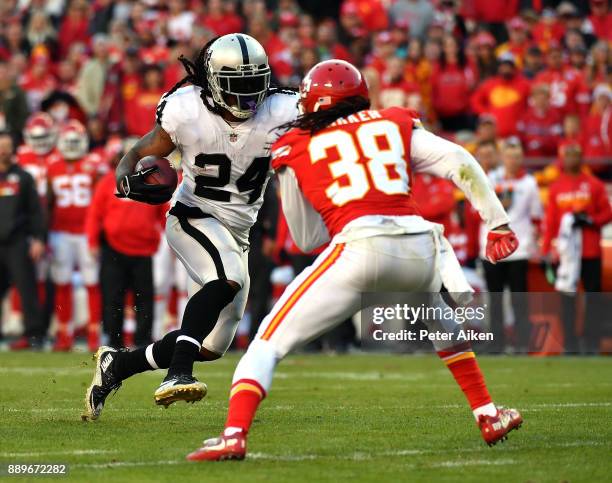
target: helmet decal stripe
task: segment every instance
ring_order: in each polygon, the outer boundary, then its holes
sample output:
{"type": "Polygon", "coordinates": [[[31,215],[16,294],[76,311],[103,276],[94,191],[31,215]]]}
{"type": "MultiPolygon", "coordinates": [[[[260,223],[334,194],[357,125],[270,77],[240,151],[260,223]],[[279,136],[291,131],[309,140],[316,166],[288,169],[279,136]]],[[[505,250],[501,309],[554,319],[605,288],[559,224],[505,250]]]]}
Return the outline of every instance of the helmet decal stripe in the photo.
{"type": "Polygon", "coordinates": [[[250,63],[249,59],[248,48],[246,42],[244,38],[241,34],[237,34],[236,36],[240,45],[241,50],[244,64],[248,64],[250,63]]]}

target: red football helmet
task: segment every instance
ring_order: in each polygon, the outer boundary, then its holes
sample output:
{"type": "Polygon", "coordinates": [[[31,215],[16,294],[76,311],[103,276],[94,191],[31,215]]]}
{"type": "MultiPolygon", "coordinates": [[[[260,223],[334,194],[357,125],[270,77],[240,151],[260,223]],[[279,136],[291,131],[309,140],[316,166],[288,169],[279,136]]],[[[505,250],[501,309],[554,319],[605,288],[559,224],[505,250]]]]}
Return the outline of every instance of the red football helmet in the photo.
{"type": "Polygon", "coordinates": [[[31,115],[27,121],[23,133],[26,144],[38,155],[46,155],[54,148],[57,138],[57,130],[53,118],[48,114],[44,112],[38,112],[31,115]]]}
{"type": "Polygon", "coordinates": [[[328,109],[344,99],[352,97],[361,97],[369,100],[368,88],[364,78],[358,69],[348,62],[337,59],[331,59],[316,64],[305,76],[300,86],[300,107],[303,113],[311,113],[323,109],[328,109]]]}
{"type": "Polygon", "coordinates": [[[57,146],[59,151],[64,158],[68,160],[76,160],[82,158],[88,151],[89,140],[87,132],[84,126],[78,121],[74,119],[70,120],[61,127],[58,139],[57,146]]]}

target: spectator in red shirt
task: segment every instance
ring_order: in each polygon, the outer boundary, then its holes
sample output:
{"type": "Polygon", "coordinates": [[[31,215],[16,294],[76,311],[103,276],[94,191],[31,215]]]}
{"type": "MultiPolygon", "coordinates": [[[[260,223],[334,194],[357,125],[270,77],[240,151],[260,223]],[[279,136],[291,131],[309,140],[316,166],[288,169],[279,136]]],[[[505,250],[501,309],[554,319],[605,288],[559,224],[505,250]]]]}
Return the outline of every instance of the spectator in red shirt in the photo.
{"type": "MultiPolygon", "coordinates": [[[[479,254],[480,250],[480,226],[482,221],[478,213],[466,199],[464,206],[464,222],[465,232],[467,236],[467,258],[466,265],[473,267],[475,266],[475,261],[479,254]]],[[[497,148],[497,144],[494,138],[484,136],[474,148],[474,155],[477,160],[485,172],[488,173],[497,168],[499,164],[499,153],[497,148]]]]}
{"type": "Polygon", "coordinates": [[[86,220],[86,230],[89,249],[94,256],[99,256],[101,261],[101,279],[103,308],[103,326],[112,346],[122,347],[123,310],[126,291],[131,288],[135,295],[137,327],[134,341],[139,347],[150,343],[153,317],[153,282],[152,257],[157,250],[165,222],[167,205],[149,205],[132,201],[126,198],[120,199],[115,196],[116,189],[113,170],[101,179],[97,186],[86,220]]]}
{"type": "Polygon", "coordinates": [[[74,95],[76,91],[77,79],[78,70],[76,65],[69,59],[58,62],[57,67],[58,89],[71,94],[74,95]]]}
{"type": "Polygon", "coordinates": [[[557,146],[562,130],[562,116],[558,110],[550,106],[550,92],[549,87],[545,84],[535,84],[532,89],[529,107],[519,120],[517,126],[524,149],[527,156],[554,156],[557,151],[557,146]]]}
{"type": "Polygon", "coordinates": [[[560,43],[563,37],[565,30],[563,23],[558,20],[553,9],[543,9],[542,15],[532,30],[532,37],[535,43],[542,49],[546,49],[550,42],[553,41],[560,43]]]}
{"type": "Polygon", "coordinates": [[[141,137],[151,129],[151,120],[155,118],[155,111],[160,98],[164,92],[163,77],[161,68],[155,65],[149,65],[144,67],[142,75],[142,83],[129,101],[126,102],[124,111],[126,132],[129,136],[141,137]]]}
{"type": "Polygon", "coordinates": [[[572,112],[585,113],[588,108],[589,100],[588,89],[585,78],[583,73],[571,67],[565,66],[563,62],[563,52],[560,45],[556,44],[552,44],[547,55],[547,68],[535,77],[535,82],[539,83],[549,84],[551,92],[551,105],[566,114],[572,112]]]}
{"type": "Polygon", "coordinates": [[[473,17],[476,21],[495,24],[500,24],[508,20],[518,13],[519,2],[516,0],[473,0],[473,17]]]}
{"type": "Polygon", "coordinates": [[[470,108],[469,101],[475,82],[475,74],[467,64],[465,56],[453,36],[446,35],[443,42],[443,52],[440,63],[434,67],[431,80],[433,107],[444,131],[456,131],[474,126],[469,113],[470,108]]]}
{"type": "Polygon", "coordinates": [[[378,73],[379,77],[383,75],[387,68],[387,64],[389,60],[395,57],[396,49],[393,39],[390,33],[385,31],[377,34],[374,40],[373,55],[368,59],[367,66],[373,69],[378,73]]]}
{"type": "Polygon", "coordinates": [[[496,50],[496,55],[499,56],[506,52],[510,52],[514,56],[517,67],[522,69],[524,62],[524,58],[530,45],[529,36],[529,25],[520,17],[513,17],[507,24],[507,28],[509,37],[508,41],[500,45],[496,50]]]}
{"type": "Polygon", "coordinates": [[[455,209],[456,205],[456,201],[454,195],[454,187],[453,183],[445,179],[422,173],[416,173],[413,177],[412,192],[413,198],[418,207],[421,216],[427,220],[432,222],[441,224],[445,227],[445,231],[451,229],[451,215],[455,209]]]}
{"type": "Polygon", "coordinates": [[[535,46],[531,46],[525,54],[524,61],[523,70],[523,74],[527,79],[531,80],[535,78],[537,74],[543,70],[544,66],[543,54],[539,47],[535,46]]]}
{"type": "Polygon", "coordinates": [[[178,59],[182,55],[189,58],[192,54],[190,45],[186,43],[177,43],[172,50],[170,54],[168,63],[164,64],[163,74],[164,78],[164,90],[168,91],[180,80],[184,77],[184,67],[178,59]]]}
{"type": "Polygon", "coordinates": [[[387,65],[387,69],[383,75],[382,80],[379,97],[381,109],[394,106],[401,106],[406,107],[408,104],[408,99],[411,93],[419,93],[419,86],[415,83],[407,81],[404,77],[405,61],[397,56],[388,61],[387,65]]]}
{"type": "Polygon", "coordinates": [[[475,56],[473,60],[474,66],[477,72],[477,76],[480,81],[493,76],[497,73],[498,66],[494,51],[496,43],[495,38],[489,33],[483,30],[471,39],[470,44],[474,49],[475,56]]]}
{"type": "Polygon", "coordinates": [[[472,97],[472,108],[477,115],[488,113],[495,117],[499,136],[506,137],[517,134],[516,122],[519,117],[526,107],[528,94],[530,89],[529,82],[517,72],[513,56],[507,52],[499,58],[498,74],[479,85],[472,97]]]}
{"type": "Polygon", "coordinates": [[[382,0],[344,0],[340,10],[341,15],[348,13],[346,12],[354,13],[358,16],[363,26],[367,31],[372,32],[385,30],[389,27],[389,22],[386,10],[382,0]]]}
{"type": "Polygon", "coordinates": [[[86,0],[72,0],[69,5],[66,14],[59,29],[58,36],[58,52],[59,58],[66,58],[72,44],[79,43],[88,44],[90,39],[89,30],[90,7],[86,0]]]}
{"type": "Polygon", "coordinates": [[[593,94],[593,104],[589,114],[586,118],[584,124],[584,132],[586,136],[585,150],[584,153],[586,157],[607,157],[609,161],[612,156],[612,90],[608,84],[600,84],[595,87],[593,94]]]}
{"type": "Polygon", "coordinates": [[[234,1],[210,0],[207,3],[207,10],[206,14],[199,23],[219,36],[242,31],[243,27],[243,20],[236,14],[236,4],[234,1]]]}
{"type": "Polygon", "coordinates": [[[562,145],[570,143],[575,144],[579,144],[584,151],[585,144],[585,132],[581,128],[581,118],[576,114],[567,114],[563,120],[563,136],[558,143],[558,147],[562,145]]]}
{"type": "MultiPolygon", "coordinates": [[[[585,292],[601,292],[602,263],[601,254],[601,231],[604,225],[612,221],[612,210],[604,184],[593,176],[584,172],[582,164],[582,154],[580,145],[565,145],[561,152],[563,170],[558,179],[551,185],[545,219],[545,226],[543,244],[543,253],[555,259],[557,255],[552,251],[554,240],[558,237],[562,216],[571,212],[574,217],[574,227],[582,230],[582,256],[580,268],[580,276],[585,292]]],[[[587,299],[584,327],[585,348],[587,352],[598,352],[602,315],[605,311],[587,299]]],[[[575,330],[575,296],[563,296],[562,301],[562,317],[565,334],[564,340],[566,352],[576,352],[578,348],[575,330]]]]}
{"type": "Polygon", "coordinates": [[[31,48],[23,33],[23,28],[20,22],[16,19],[11,21],[6,25],[2,41],[2,45],[9,57],[18,54],[27,54],[30,52],[31,48]]]}
{"type": "Polygon", "coordinates": [[[338,41],[335,22],[331,21],[324,21],[319,26],[317,30],[316,42],[318,47],[320,60],[335,59],[339,59],[351,62],[352,60],[349,51],[341,44],[338,41]]]}
{"type": "MultiPolygon", "coordinates": [[[[585,47],[581,45],[579,45],[572,48],[569,53],[569,65],[573,68],[587,75],[587,51],[585,47]]],[[[588,80],[585,75],[585,82],[588,82],[588,80]]]]}
{"type": "Polygon", "coordinates": [[[57,84],[56,80],[51,71],[50,59],[46,56],[40,55],[32,58],[30,66],[21,79],[19,84],[26,94],[30,111],[34,112],[40,109],[41,102],[45,98],[54,90],[57,84]]]}
{"type": "Polygon", "coordinates": [[[591,86],[596,83],[605,82],[608,75],[608,69],[611,64],[612,66],[612,51],[606,41],[599,41],[590,49],[590,56],[591,62],[587,69],[587,81],[591,86]]]}
{"type": "Polygon", "coordinates": [[[591,0],[590,3],[591,13],[588,17],[588,21],[591,25],[594,33],[598,38],[610,41],[612,40],[612,13],[609,12],[609,0],[591,0]]]}

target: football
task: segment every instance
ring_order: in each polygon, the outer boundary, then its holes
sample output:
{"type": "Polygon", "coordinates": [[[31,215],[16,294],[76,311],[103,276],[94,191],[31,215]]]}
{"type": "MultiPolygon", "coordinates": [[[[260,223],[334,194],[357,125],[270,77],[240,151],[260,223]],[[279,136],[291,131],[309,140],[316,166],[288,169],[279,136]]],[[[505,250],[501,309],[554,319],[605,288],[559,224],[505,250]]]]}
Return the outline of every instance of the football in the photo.
{"type": "Polygon", "coordinates": [[[158,170],[149,174],[145,178],[145,183],[153,185],[161,185],[168,186],[172,192],[175,190],[178,184],[178,178],[176,170],[173,168],[168,160],[164,158],[158,158],[153,156],[149,156],[140,160],[135,169],[140,170],[155,166],[159,169],[158,170]]]}

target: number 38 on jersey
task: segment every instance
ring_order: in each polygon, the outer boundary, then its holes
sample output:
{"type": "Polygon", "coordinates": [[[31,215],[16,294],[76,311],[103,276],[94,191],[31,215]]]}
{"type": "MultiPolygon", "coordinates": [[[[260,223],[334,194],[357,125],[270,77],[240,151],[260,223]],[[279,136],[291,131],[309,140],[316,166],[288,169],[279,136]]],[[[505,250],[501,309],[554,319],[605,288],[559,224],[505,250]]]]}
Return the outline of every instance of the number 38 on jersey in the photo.
{"type": "Polygon", "coordinates": [[[361,124],[353,133],[341,128],[326,131],[313,137],[308,145],[308,151],[311,162],[315,164],[321,161],[326,161],[333,181],[325,190],[325,194],[334,205],[342,206],[349,202],[362,199],[373,189],[388,195],[405,194],[409,192],[409,179],[406,155],[406,150],[400,129],[396,123],[390,120],[382,120],[361,124]]]}

